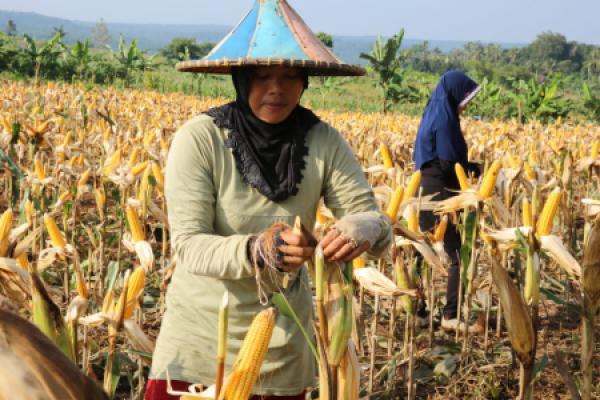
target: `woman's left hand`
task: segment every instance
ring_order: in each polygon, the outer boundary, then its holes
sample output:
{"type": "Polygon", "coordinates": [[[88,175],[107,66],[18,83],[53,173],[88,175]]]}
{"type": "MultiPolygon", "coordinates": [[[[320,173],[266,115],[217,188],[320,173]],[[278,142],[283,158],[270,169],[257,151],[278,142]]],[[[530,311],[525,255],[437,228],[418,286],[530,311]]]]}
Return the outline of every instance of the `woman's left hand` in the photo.
{"type": "Polygon", "coordinates": [[[370,244],[368,240],[355,247],[350,239],[342,236],[336,229],[332,229],[324,236],[319,244],[323,250],[324,255],[328,261],[335,261],[348,262],[359,256],[370,248],[370,244]]]}

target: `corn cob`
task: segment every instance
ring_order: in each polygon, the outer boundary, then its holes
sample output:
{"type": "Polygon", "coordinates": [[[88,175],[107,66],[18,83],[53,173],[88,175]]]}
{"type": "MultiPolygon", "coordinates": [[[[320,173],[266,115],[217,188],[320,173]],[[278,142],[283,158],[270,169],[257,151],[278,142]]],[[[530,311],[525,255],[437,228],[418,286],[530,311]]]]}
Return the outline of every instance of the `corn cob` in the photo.
{"type": "Polygon", "coordinates": [[[130,229],[134,243],[141,240],[145,240],[145,236],[140,223],[137,213],[131,206],[127,206],[126,209],[127,219],[130,229]]]}
{"type": "Polygon", "coordinates": [[[10,232],[12,226],[13,216],[13,211],[9,208],[4,212],[0,218],[0,257],[4,257],[8,249],[10,232]]]}
{"type": "Polygon", "coordinates": [[[522,201],[522,222],[523,226],[527,226],[529,227],[533,226],[532,212],[531,205],[529,201],[525,196],[522,201]]]}
{"type": "Polygon", "coordinates": [[[147,167],[148,166],[150,162],[148,161],[144,161],[134,166],[131,170],[131,172],[133,176],[137,176],[146,171],[147,167]]]}
{"type": "Polygon", "coordinates": [[[447,227],[448,221],[448,215],[444,214],[440,220],[439,224],[435,227],[434,234],[434,242],[439,242],[443,241],[447,227]]]}
{"type": "MultiPolygon", "coordinates": [[[[401,289],[411,289],[412,287],[411,280],[407,270],[406,270],[402,257],[396,257],[395,265],[396,285],[401,289]]],[[[412,315],[414,311],[412,297],[407,295],[402,295],[400,299],[402,306],[407,315],[412,315]]]]}
{"type": "Polygon", "coordinates": [[[132,168],[138,163],[139,157],[139,148],[135,147],[132,151],[128,164],[128,168],[132,168]]]}
{"type": "Polygon", "coordinates": [[[152,165],[152,174],[156,181],[157,185],[160,189],[164,187],[164,177],[160,168],[158,164],[153,162],[152,165]]]}
{"type": "Polygon", "coordinates": [[[548,235],[551,231],[553,226],[553,221],[558,209],[560,202],[561,195],[561,191],[559,187],[556,187],[551,193],[545,203],[541,213],[537,221],[536,228],[536,232],[540,237],[548,235]]]}
{"type": "Polygon", "coordinates": [[[405,201],[413,197],[417,194],[420,185],[421,175],[421,171],[417,170],[411,177],[410,181],[405,190],[403,196],[402,201],[405,201]]]}
{"type": "Polygon", "coordinates": [[[489,169],[485,175],[481,184],[479,191],[480,196],[484,199],[488,199],[492,196],[496,182],[497,177],[499,173],[501,166],[500,162],[496,160],[489,168],[489,169]]]}
{"type": "Polygon", "coordinates": [[[503,310],[510,310],[510,312],[504,312],[503,314],[507,327],[511,344],[520,361],[525,365],[529,365],[533,364],[535,347],[535,336],[531,319],[527,308],[520,293],[505,269],[495,260],[492,264],[492,276],[497,289],[503,310]]]}
{"type": "Polygon", "coordinates": [[[395,222],[398,214],[399,209],[403,196],[404,190],[402,186],[397,186],[391,199],[386,211],[387,216],[389,217],[392,222],[395,222]]]}
{"type": "Polygon", "coordinates": [[[44,218],[44,222],[52,243],[54,247],[59,248],[64,248],[66,243],[59,229],[51,215],[45,213],[44,218]]]}
{"type": "Polygon", "coordinates": [[[456,162],[455,167],[455,171],[460,187],[461,190],[464,191],[468,190],[470,187],[468,179],[466,174],[461,164],[456,162]]]}
{"type": "Polygon", "coordinates": [[[595,160],[598,158],[600,150],[600,141],[596,141],[592,147],[590,154],[590,158],[593,160],[595,160]]]}
{"type": "Polygon", "coordinates": [[[137,306],[139,298],[142,294],[144,289],[145,277],[145,269],[142,267],[137,267],[134,272],[130,275],[128,287],[127,289],[126,306],[123,319],[127,319],[131,318],[137,306]]]}
{"type": "Polygon", "coordinates": [[[414,204],[410,204],[406,209],[407,215],[408,229],[413,232],[419,232],[419,225],[417,209],[415,205],[414,204]]]}
{"type": "Polygon", "coordinates": [[[88,168],[81,176],[78,182],[77,186],[81,187],[87,184],[89,178],[91,173],[91,169],[88,168]]]}
{"type": "Polygon", "coordinates": [[[45,169],[40,159],[36,157],[34,161],[34,169],[37,177],[39,181],[43,181],[46,177],[45,169]]]}
{"type": "Polygon", "coordinates": [[[265,357],[275,324],[276,318],[276,313],[275,309],[271,307],[258,313],[250,326],[234,364],[227,383],[225,389],[221,392],[220,399],[235,400],[248,400],[251,396],[251,392],[258,378],[261,366],[265,357]]]}
{"type": "Polygon", "coordinates": [[[382,142],[380,146],[380,151],[384,166],[387,170],[394,167],[394,163],[390,152],[388,146],[384,143],[382,142]]]}

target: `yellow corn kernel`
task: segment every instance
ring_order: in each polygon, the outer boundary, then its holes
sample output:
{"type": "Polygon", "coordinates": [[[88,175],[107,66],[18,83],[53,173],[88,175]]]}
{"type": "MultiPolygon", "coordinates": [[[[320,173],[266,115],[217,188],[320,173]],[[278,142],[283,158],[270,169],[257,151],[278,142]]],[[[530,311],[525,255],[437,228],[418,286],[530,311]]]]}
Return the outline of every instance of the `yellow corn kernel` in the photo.
{"type": "Polygon", "coordinates": [[[126,306],[124,313],[124,319],[127,319],[131,318],[137,306],[139,297],[142,295],[144,289],[145,279],[145,268],[141,267],[137,267],[130,277],[127,291],[126,306]]]}
{"type": "Polygon", "coordinates": [[[323,225],[323,224],[327,223],[328,219],[322,214],[320,210],[320,206],[318,206],[316,210],[316,220],[319,224],[323,225]]]}
{"type": "Polygon", "coordinates": [[[128,223],[132,234],[133,241],[136,242],[141,240],[145,240],[145,236],[140,223],[138,216],[136,212],[129,204],[126,208],[127,218],[128,223]]]}
{"type": "Polygon", "coordinates": [[[404,190],[402,201],[405,201],[413,197],[415,197],[420,186],[421,175],[421,171],[417,170],[412,176],[407,186],[405,192],[404,190]]]}
{"type": "Polygon", "coordinates": [[[54,247],[59,248],[65,248],[65,241],[62,234],[51,215],[45,213],[44,218],[44,222],[52,243],[54,247]]]}
{"type": "Polygon", "coordinates": [[[497,177],[499,173],[501,166],[500,162],[496,160],[492,164],[489,168],[483,179],[479,192],[480,196],[484,199],[487,199],[492,196],[496,182],[497,177]]]}
{"type": "Polygon", "coordinates": [[[226,387],[221,393],[220,398],[230,400],[246,400],[250,398],[252,390],[258,378],[260,369],[265,357],[275,324],[276,318],[276,314],[275,309],[271,307],[262,311],[256,315],[245,337],[229,377],[226,387]]]}
{"type": "Polygon", "coordinates": [[[456,162],[455,167],[455,171],[460,187],[461,190],[464,191],[468,190],[470,187],[468,179],[466,174],[461,164],[456,162]]]}
{"type": "Polygon", "coordinates": [[[533,222],[531,204],[525,196],[522,201],[522,220],[523,226],[527,226],[529,227],[533,226],[533,222]]]}
{"type": "Polygon", "coordinates": [[[404,190],[402,186],[397,186],[391,199],[386,211],[386,215],[389,217],[392,222],[396,221],[399,209],[403,196],[404,190]]]}
{"type": "Polygon", "coordinates": [[[439,223],[435,228],[433,238],[434,236],[434,242],[438,242],[443,241],[447,227],[448,223],[448,215],[444,214],[441,219],[439,223]]]}
{"type": "Polygon", "coordinates": [[[380,151],[384,166],[387,170],[394,167],[394,163],[390,152],[388,147],[385,143],[381,143],[380,147],[380,151]]]}
{"type": "Polygon", "coordinates": [[[550,194],[547,199],[537,221],[536,228],[536,232],[540,237],[543,236],[549,235],[552,229],[553,225],[553,221],[558,209],[560,203],[561,193],[561,189],[557,186],[550,194]]]}

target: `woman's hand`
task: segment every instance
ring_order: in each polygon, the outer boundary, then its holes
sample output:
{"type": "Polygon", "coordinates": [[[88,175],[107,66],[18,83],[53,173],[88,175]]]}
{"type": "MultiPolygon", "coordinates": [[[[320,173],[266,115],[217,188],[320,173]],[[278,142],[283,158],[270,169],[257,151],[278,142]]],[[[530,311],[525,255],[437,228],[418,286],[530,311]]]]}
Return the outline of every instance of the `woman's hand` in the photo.
{"type": "Polygon", "coordinates": [[[301,235],[293,233],[291,229],[287,228],[280,232],[280,236],[282,243],[278,244],[278,249],[283,255],[282,260],[284,264],[281,269],[287,272],[291,272],[302,266],[307,260],[311,259],[314,253],[317,242],[315,238],[308,232],[304,231],[301,235]]]}
{"type": "Polygon", "coordinates": [[[324,255],[328,261],[335,261],[348,262],[359,256],[370,248],[370,244],[368,240],[365,241],[356,247],[353,244],[350,239],[341,236],[340,232],[335,229],[331,229],[321,240],[320,245],[323,250],[324,255]]]}

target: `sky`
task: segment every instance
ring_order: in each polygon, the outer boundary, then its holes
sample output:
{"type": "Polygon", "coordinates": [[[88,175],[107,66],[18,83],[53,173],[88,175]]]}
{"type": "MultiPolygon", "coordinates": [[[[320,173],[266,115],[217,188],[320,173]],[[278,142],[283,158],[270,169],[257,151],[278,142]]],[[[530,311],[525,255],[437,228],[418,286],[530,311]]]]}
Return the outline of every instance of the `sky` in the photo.
{"type": "MultiPolygon", "coordinates": [[[[531,42],[539,33],[549,31],[562,33],[570,40],[596,44],[600,44],[600,0],[355,0],[288,0],[291,6],[296,9],[313,31],[322,31],[337,35],[361,36],[366,35],[380,35],[387,36],[397,33],[403,26],[407,37],[430,40],[450,40],[519,43],[531,42]]],[[[114,0],[0,0],[0,9],[18,11],[29,11],[51,16],[84,21],[97,21],[101,18],[110,22],[181,24],[211,24],[233,26],[251,7],[254,0],[114,0]]]]}

